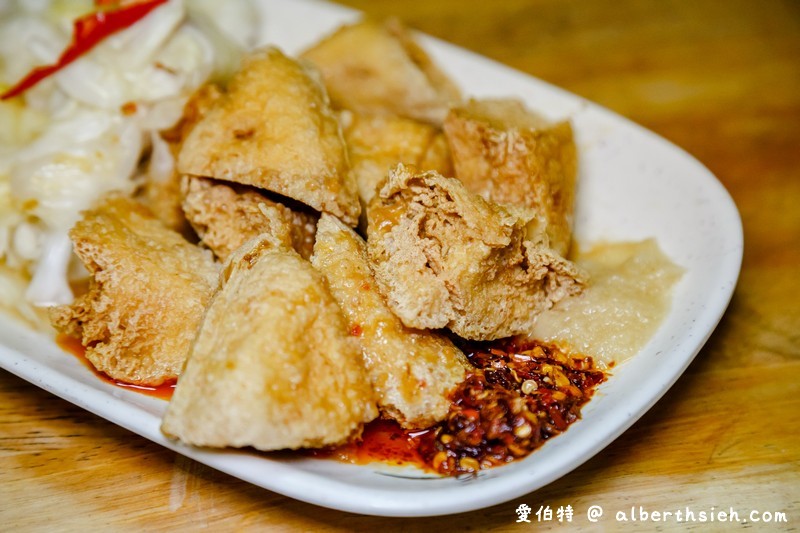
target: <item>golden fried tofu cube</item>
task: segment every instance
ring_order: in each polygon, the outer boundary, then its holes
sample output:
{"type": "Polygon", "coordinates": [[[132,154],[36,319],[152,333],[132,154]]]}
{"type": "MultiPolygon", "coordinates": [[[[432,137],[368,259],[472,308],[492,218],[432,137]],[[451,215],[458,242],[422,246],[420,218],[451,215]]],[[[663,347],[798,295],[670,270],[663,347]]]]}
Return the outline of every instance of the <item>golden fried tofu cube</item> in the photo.
{"type": "Polygon", "coordinates": [[[208,303],[217,285],[218,269],[210,253],[185,241],[179,234],[167,228],[143,205],[122,196],[115,195],[107,198],[94,208],[86,212],[70,233],[76,253],[92,276],[88,292],[71,304],[54,308],[51,312],[51,319],[56,329],[78,338],[86,349],[86,357],[98,370],[119,381],[142,385],[157,385],[176,378],[180,373],[208,303]]]}
{"type": "Polygon", "coordinates": [[[415,120],[388,115],[369,115],[345,111],[342,115],[343,132],[348,149],[352,170],[357,182],[359,195],[363,208],[367,205],[374,195],[377,187],[386,178],[388,171],[399,163],[408,164],[426,170],[435,170],[445,175],[453,173],[447,145],[442,132],[433,126],[415,120]]]}
{"type": "Polygon", "coordinates": [[[276,245],[270,236],[265,235],[247,242],[230,257],[223,270],[222,286],[209,307],[186,367],[180,378],[162,423],[162,432],[191,445],[218,447],[254,447],[261,450],[294,449],[339,444],[359,434],[363,425],[378,415],[373,391],[365,371],[357,341],[349,335],[341,311],[328,290],[321,274],[294,252],[276,245]]]}
{"type": "Polygon", "coordinates": [[[378,404],[382,411],[405,427],[412,428],[428,427],[444,419],[450,408],[449,395],[458,384],[464,380],[468,361],[451,340],[437,332],[407,328],[391,311],[380,293],[369,265],[366,244],[355,232],[333,217],[324,214],[319,221],[312,265],[323,274],[334,297],[343,311],[350,331],[360,342],[367,372],[378,397],[378,404]]]}
{"type": "Polygon", "coordinates": [[[449,107],[460,100],[459,90],[436,65],[399,22],[393,19],[382,24],[368,19],[358,23],[343,27],[305,52],[302,56],[313,62],[320,70],[334,106],[365,113],[397,115],[441,125],[449,107]]]}
{"type": "Polygon", "coordinates": [[[400,165],[389,173],[387,182],[373,199],[368,209],[368,249],[376,280],[390,307],[406,326],[414,328],[448,328],[459,336],[475,340],[490,340],[507,337],[529,330],[537,314],[563,298],[581,291],[584,282],[576,267],[543,244],[526,240],[527,226],[534,214],[528,209],[490,203],[470,192],[456,179],[443,177],[434,172],[415,173],[400,165]]]}
{"type": "Polygon", "coordinates": [[[331,213],[352,225],[357,224],[360,211],[355,181],[351,174],[339,123],[317,74],[309,65],[291,59],[275,48],[267,48],[254,52],[244,59],[242,69],[231,79],[227,91],[192,129],[183,143],[178,160],[178,171],[183,174],[235,182],[271,191],[298,201],[318,211],[331,213]]]}
{"type": "Polygon", "coordinates": [[[269,233],[287,248],[293,248],[303,257],[307,259],[312,255],[317,215],[310,212],[293,210],[279,202],[274,201],[252,188],[237,187],[215,180],[185,176],[183,184],[183,211],[204,245],[208,246],[222,262],[235,250],[245,242],[263,233],[269,233]]]}
{"type": "Polygon", "coordinates": [[[547,235],[551,248],[565,256],[570,246],[573,222],[577,167],[575,146],[569,121],[550,124],[528,110],[518,100],[471,100],[468,104],[452,109],[444,122],[444,130],[452,152],[455,175],[471,191],[492,202],[530,207],[535,210],[537,217],[536,228],[547,235]]]}

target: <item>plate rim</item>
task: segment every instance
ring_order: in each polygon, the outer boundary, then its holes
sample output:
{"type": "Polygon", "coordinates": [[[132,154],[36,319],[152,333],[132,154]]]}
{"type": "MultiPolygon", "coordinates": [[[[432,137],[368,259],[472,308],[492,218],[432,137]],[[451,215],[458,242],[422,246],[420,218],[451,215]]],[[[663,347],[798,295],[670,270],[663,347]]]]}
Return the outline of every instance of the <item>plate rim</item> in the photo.
{"type": "MultiPolygon", "coordinates": [[[[434,37],[421,35],[425,46],[433,52],[458,55],[468,62],[476,62],[484,68],[496,69],[573,102],[584,112],[597,114],[600,120],[611,121],[623,129],[663,147],[694,168],[702,179],[702,186],[711,192],[725,222],[724,235],[730,243],[730,250],[718,262],[723,283],[714,288],[716,296],[698,317],[703,323],[693,328],[699,335],[682,339],[683,356],[670,374],[659,382],[657,394],[640,394],[624,420],[618,422],[591,446],[576,446],[580,450],[560,469],[551,469],[548,475],[535,477],[535,483],[520,475],[499,475],[457,484],[452,483],[445,490],[460,487],[454,494],[471,498],[465,502],[439,497],[415,498],[415,507],[409,508],[397,499],[397,494],[372,488],[360,489],[337,480],[319,485],[319,475],[305,470],[299,471],[274,459],[255,456],[258,461],[265,459],[276,468],[281,476],[296,476],[293,482],[279,486],[269,480],[259,479],[247,467],[247,461],[227,464],[224,458],[244,455],[235,451],[210,451],[187,447],[168,440],[159,431],[160,420],[156,415],[129,401],[128,392],[115,394],[114,387],[92,377],[98,383],[89,385],[52,367],[44,365],[17,349],[4,338],[0,342],[0,366],[23,379],[93,413],[171,450],[256,485],[301,501],[343,511],[376,516],[399,517],[437,516],[476,510],[505,502],[540,488],[570,472],[601,451],[630,427],[666,394],[698,354],[722,318],[731,300],[741,270],[744,242],[741,217],[732,198],[719,179],[691,154],[655,133],[612,111],[526,73],[434,37]],[[135,423],[124,418],[136,415],[144,419],[135,423]],[[342,490],[351,492],[348,500],[341,497],[342,490]],[[323,490],[309,492],[309,483],[323,490]],[[492,485],[492,494],[485,494],[486,484],[492,485]],[[362,501],[354,495],[374,496],[362,501]],[[474,492],[482,492],[478,501],[474,492]],[[469,489],[480,486],[482,490],[469,489]]],[[[357,11],[319,0],[282,0],[275,5],[292,3],[306,9],[323,6],[327,10],[340,12],[342,17],[352,18],[357,11]]],[[[0,314],[0,331],[15,327],[16,319],[0,314]]],[[[39,336],[55,350],[61,350],[46,335],[28,330],[25,334],[39,336]]],[[[499,469],[517,468],[521,474],[526,473],[524,460],[499,469]]],[[[570,435],[580,432],[580,424],[574,424],[569,431],[570,435]]],[[[345,465],[356,469],[368,469],[372,467],[357,465],[345,465]]]]}

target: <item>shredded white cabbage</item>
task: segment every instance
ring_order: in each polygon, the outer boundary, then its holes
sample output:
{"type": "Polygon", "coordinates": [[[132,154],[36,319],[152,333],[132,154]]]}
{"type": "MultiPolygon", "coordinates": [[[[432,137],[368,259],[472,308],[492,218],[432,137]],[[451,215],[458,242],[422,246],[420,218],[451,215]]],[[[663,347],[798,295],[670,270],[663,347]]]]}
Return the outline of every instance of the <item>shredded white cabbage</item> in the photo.
{"type": "MultiPolygon", "coordinates": [[[[170,0],[134,25],[110,37],[75,62],[28,90],[21,98],[0,102],[0,305],[28,318],[37,314],[29,305],[44,306],[69,303],[73,297],[69,283],[69,273],[77,270],[67,233],[87,207],[103,194],[112,190],[133,191],[144,155],[153,148],[152,172],[167,173],[173,161],[155,132],[173,125],[180,118],[186,98],[208,79],[224,77],[237,67],[241,51],[256,42],[259,26],[255,10],[249,1],[170,0]],[[24,290],[25,302],[18,299],[24,290]]],[[[0,90],[9,88],[36,66],[55,62],[70,41],[73,19],[94,9],[92,0],[0,0],[0,90]]]]}

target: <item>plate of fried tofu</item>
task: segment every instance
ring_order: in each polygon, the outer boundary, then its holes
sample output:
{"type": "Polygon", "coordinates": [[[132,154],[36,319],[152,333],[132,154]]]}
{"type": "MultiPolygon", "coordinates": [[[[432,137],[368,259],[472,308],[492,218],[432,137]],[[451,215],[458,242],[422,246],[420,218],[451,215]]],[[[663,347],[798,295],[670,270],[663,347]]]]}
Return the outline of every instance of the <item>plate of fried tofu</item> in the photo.
{"type": "MultiPolygon", "coordinates": [[[[397,21],[364,21],[357,12],[314,0],[264,0],[258,3],[263,22],[263,39],[225,86],[205,85],[190,99],[180,123],[162,137],[175,159],[174,181],[166,192],[153,183],[140,199],[111,194],[85,213],[70,234],[76,251],[91,277],[88,290],[72,303],[51,309],[51,323],[60,332],[80,340],[94,369],[119,381],[151,387],[178,380],[170,402],[104,382],[47,336],[0,316],[0,363],[4,368],[61,397],[172,450],[261,487],[316,505],[357,513],[387,516],[432,516],[469,511],[504,502],[540,488],[576,468],[622,434],[668,390],[696,356],[724,313],[738,278],[743,248],[741,222],[735,206],[720,182],[693,157],[654,134],[586,100],[467,51],[403,28],[397,21]],[[626,362],[603,367],[604,379],[559,436],[532,443],[527,422],[515,422],[507,430],[533,451],[498,463],[448,455],[447,441],[433,471],[379,463],[356,464],[287,451],[331,447],[357,437],[367,423],[383,416],[408,431],[437,425],[450,417],[453,391],[473,371],[463,343],[480,346],[528,334],[538,315],[588,290],[592,279],[571,258],[571,250],[605,242],[652,240],[680,272],[672,278],[667,312],[626,362]]],[[[520,394],[533,397],[564,374],[550,374],[541,381],[514,375],[520,394]]]]}

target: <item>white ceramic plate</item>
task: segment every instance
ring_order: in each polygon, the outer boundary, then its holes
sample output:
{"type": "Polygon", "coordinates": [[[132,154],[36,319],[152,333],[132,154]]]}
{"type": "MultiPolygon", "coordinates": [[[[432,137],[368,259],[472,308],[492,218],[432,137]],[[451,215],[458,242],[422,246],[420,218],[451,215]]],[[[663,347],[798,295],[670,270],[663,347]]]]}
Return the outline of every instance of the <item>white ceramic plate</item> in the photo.
{"type": "MultiPolygon", "coordinates": [[[[323,460],[230,451],[208,452],[177,445],[163,438],[158,427],[166,402],[105,384],[71,356],[66,356],[49,338],[27,330],[9,319],[0,318],[0,364],[4,368],[61,397],[168,448],[254,484],[297,499],[327,507],[359,513],[390,516],[425,516],[463,512],[501,503],[542,487],[577,467],[616,438],[649,409],[680,376],[712,332],[728,304],[738,277],[743,247],[741,221],[731,198],[711,173],[685,152],[638,126],[591,103],[518,72],[435,39],[423,38],[425,46],[469,96],[519,96],[532,108],[552,118],[572,119],[581,156],[576,231],[579,242],[586,244],[598,240],[629,240],[655,236],[664,251],[687,271],[675,290],[672,311],[649,344],[629,362],[620,366],[584,409],[582,420],[524,460],[465,479],[444,478],[408,479],[380,466],[358,466],[323,460]]],[[[355,12],[317,1],[261,0],[265,23],[264,41],[275,43],[295,53],[342,23],[355,18],[355,12]]]]}

